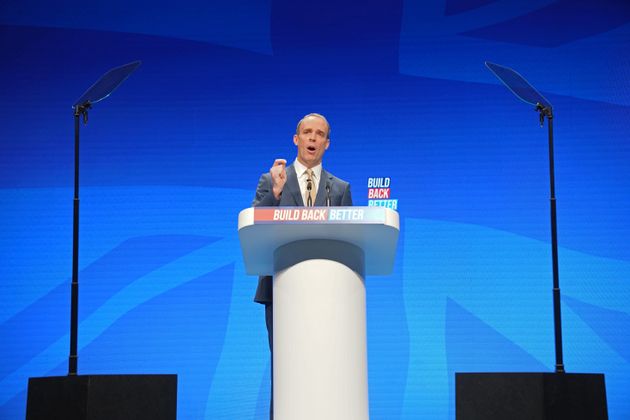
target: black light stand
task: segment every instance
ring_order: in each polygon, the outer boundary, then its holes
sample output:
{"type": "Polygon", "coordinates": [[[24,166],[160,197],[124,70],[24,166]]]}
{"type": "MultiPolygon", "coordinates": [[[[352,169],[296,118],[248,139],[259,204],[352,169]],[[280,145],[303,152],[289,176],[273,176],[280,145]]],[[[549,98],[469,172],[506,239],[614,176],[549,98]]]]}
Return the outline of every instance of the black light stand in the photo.
{"type": "Polygon", "coordinates": [[[553,309],[555,348],[555,373],[456,373],[456,420],[556,420],[603,420],[608,419],[604,374],[566,373],[563,358],[563,349],[561,319],[561,302],[559,281],[557,225],[553,133],[553,112],[551,104],[519,74],[510,68],[487,62],[486,66],[498,77],[501,82],[521,100],[535,107],[542,127],[547,117],[548,125],[550,191],[551,239],[553,280],[553,309]]]}
{"type": "Polygon", "coordinates": [[[26,419],[31,420],[61,419],[66,420],[125,420],[129,419],[154,420],[172,420],[176,419],[177,403],[177,374],[133,375],[78,375],[78,330],[79,274],[78,264],[79,250],[79,141],[80,119],[87,123],[89,109],[96,103],[109,96],[141,63],[137,61],[110,70],[85,92],[73,107],[74,113],[74,144],[75,148],[74,165],[73,237],[70,337],[70,350],[67,376],[29,378],[28,387],[26,419]]]}
{"type": "Polygon", "coordinates": [[[536,103],[536,109],[539,113],[541,126],[543,126],[545,117],[547,118],[548,124],[549,169],[550,175],[550,206],[551,228],[552,263],[553,277],[553,303],[554,325],[555,351],[555,373],[565,373],[563,358],[561,315],[561,306],[559,276],[558,251],[556,202],[555,189],[554,145],[553,140],[553,111],[551,106],[545,106],[540,103],[536,103]]]}
{"type": "Polygon", "coordinates": [[[88,101],[83,104],[74,106],[74,173],[73,225],[73,243],[72,266],[71,299],[70,345],[68,375],[77,375],[78,361],[77,349],[78,341],[78,303],[79,299],[78,290],[79,285],[78,280],[79,238],[79,158],[80,118],[81,116],[85,125],[88,119],[88,111],[91,107],[91,103],[88,101]]]}

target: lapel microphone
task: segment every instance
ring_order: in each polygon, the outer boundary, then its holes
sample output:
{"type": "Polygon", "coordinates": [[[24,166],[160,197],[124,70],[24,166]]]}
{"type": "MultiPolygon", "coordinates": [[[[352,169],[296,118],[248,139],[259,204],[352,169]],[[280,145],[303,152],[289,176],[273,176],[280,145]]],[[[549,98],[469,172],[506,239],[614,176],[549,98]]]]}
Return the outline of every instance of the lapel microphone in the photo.
{"type": "Polygon", "coordinates": [[[330,207],[331,206],[330,189],[330,185],[327,181],[325,186],[326,190],[326,206],[330,207]]]}

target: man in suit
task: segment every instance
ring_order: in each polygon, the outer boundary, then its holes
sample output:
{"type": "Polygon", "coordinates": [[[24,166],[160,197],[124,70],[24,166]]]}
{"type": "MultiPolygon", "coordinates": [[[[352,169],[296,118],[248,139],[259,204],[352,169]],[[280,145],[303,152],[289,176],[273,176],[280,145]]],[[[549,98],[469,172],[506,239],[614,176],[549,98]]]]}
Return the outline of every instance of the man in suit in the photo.
{"type": "MultiPolygon", "coordinates": [[[[307,115],[300,120],[297,126],[293,141],[297,148],[297,156],[294,162],[287,167],[285,159],[276,159],[271,169],[260,177],[253,206],[352,206],[352,201],[349,183],[334,176],[322,168],[322,157],[330,145],[330,125],[323,115],[313,113],[307,115]]],[[[272,302],[273,298],[272,285],[273,280],[271,276],[260,277],[254,301],[265,305],[265,314],[270,350],[273,356],[273,309],[272,302]]],[[[270,411],[270,418],[273,419],[273,376],[272,378],[272,395],[270,411]]]]}

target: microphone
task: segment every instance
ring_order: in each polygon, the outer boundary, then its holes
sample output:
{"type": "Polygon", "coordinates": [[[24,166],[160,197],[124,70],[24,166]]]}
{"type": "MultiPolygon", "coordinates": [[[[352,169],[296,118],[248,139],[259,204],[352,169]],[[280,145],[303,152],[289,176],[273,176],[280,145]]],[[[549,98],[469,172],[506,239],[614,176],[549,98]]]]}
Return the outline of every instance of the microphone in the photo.
{"type": "Polygon", "coordinates": [[[330,189],[330,185],[327,181],[326,184],[326,206],[330,207],[331,206],[330,189]]]}
{"type": "Polygon", "coordinates": [[[310,207],[313,205],[312,200],[311,194],[312,188],[312,181],[310,177],[308,178],[307,179],[307,192],[308,190],[307,199],[307,206],[310,207]]]}

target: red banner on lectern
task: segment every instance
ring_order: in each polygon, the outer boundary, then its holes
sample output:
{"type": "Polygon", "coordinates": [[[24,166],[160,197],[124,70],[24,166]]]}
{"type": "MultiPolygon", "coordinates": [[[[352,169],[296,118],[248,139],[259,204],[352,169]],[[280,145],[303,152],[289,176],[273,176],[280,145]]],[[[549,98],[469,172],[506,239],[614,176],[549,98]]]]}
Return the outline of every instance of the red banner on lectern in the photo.
{"type": "Polygon", "coordinates": [[[380,208],[342,207],[258,207],[254,209],[254,223],[276,223],[280,222],[287,223],[350,223],[354,222],[359,223],[382,223],[384,219],[384,212],[380,208]]]}

